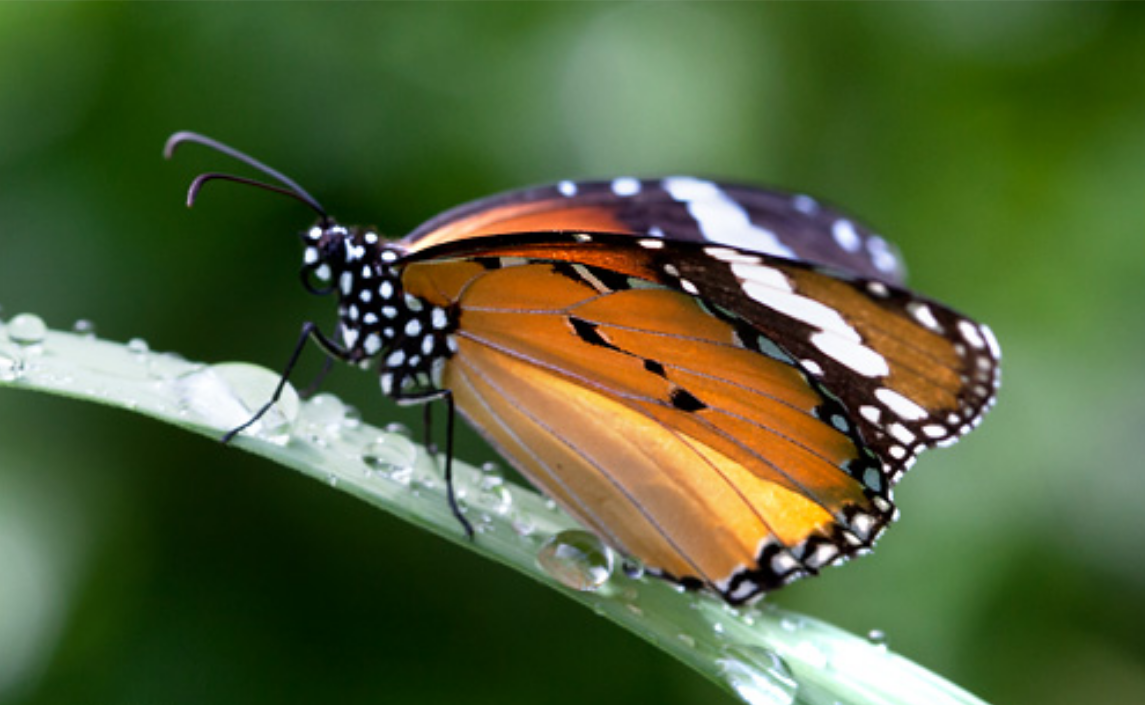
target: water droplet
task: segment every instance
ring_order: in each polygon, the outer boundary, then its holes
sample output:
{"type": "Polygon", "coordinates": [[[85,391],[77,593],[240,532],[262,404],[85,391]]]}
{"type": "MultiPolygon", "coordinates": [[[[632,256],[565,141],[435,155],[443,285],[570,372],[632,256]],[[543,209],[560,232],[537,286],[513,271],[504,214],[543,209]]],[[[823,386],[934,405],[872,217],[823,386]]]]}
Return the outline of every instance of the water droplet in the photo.
{"type": "MultiPolygon", "coordinates": [[[[271,398],[280,378],[278,374],[264,368],[244,363],[222,363],[199,369],[176,379],[181,407],[190,421],[199,420],[211,426],[229,430],[247,423],[271,398]]],[[[242,433],[257,436],[274,443],[282,445],[289,441],[291,428],[298,415],[299,401],[297,394],[291,385],[287,383],[278,402],[270,407],[262,417],[242,433]]]]}
{"type": "Polygon", "coordinates": [[[888,644],[888,637],[884,631],[877,629],[872,629],[867,634],[867,641],[872,645],[884,651],[887,650],[888,644]]]}
{"type": "Polygon", "coordinates": [[[9,382],[15,381],[23,375],[25,368],[25,363],[21,358],[8,354],[5,350],[0,350],[0,381],[9,382]]]}
{"type": "Polygon", "coordinates": [[[397,422],[393,422],[386,425],[384,429],[387,433],[394,434],[408,438],[412,438],[413,436],[412,431],[405,425],[397,422]]]}
{"type": "Polygon", "coordinates": [[[632,556],[627,556],[622,561],[621,565],[623,573],[628,577],[632,579],[639,579],[643,577],[645,573],[645,568],[642,562],[638,559],[632,556]]]}
{"type": "Polygon", "coordinates": [[[480,467],[481,472],[490,476],[501,476],[500,466],[493,462],[485,462],[480,467]]]}
{"type": "Polygon", "coordinates": [[[337,476],[333,474],[329,474],[327,477],[327,483],[332,487],[337,487],[339,480],[337,476]]]}
{"type": "Polygon", "coordinates": [[[799,686],[788,666],[777,654],[761,647],[739,645],[724,649],[724,656],[716,660],[717,667],[728,683],[744,701],[752,705],[789,705],[795,702],[799,686]]]}
{"type": "Polygon", "coordinates": [[[613,565],[613,554],[596,535],[582,530],[565,530],[549,538],[542,546],[537,558],[540,567],[559,582],[566,586],[579,591],[594,591],[607,581],[611,573],[613,565]]]}
{"type": "Polygon", "coordinates": [[[326,434],[336,434],[345,417],[346,407],[336,396],[328,393],[322,393],[313,397],[304,403],[300,410],[300,419],[320,432],[326,434]]]}
{"type": "Polygon", "coordinates": [[[143,357],[150,353],[150,346],[143,338],[133,338],[127,342],[127,349],[138,357],[143,357]]]}
{"type": "Polygon", "coordinates": [[[514,518],[511,522],[511,526],[514,532],[519,536],[523,538],[531,536],[536,530],[536,526],[531,520],[519,518],[514,518]]]}
{"type": "Polygon", "coordinates": [[[361,412],[355,407],[348,404],[343,405],[344,411],[342,423],[344,427],[352,429],[358,428],[361,424],[362,419],[361,412]]]}
{"type": "Polygon", "coordinates": [[[95,325],[92,321],[85,319],[79,319],[72,325],[72,332],[85,338],[94,338],[96,333],[96,329],[95,325]]]}
{"type": "Polygon", "coordinates": [[[512,496],[501,478],[483,477],[479,489],[479,501],[498,515],[505,515],[512,506],[512,496]]]}
{"type": "Polygon", "coordinates": [[[363,452],[362,461],[372,471],[376,471],[391,480],[405,486],[409,485],[412,479],[414,466],[417,456],[417,449],[408,438],[390,433],[380,436],[371,442],[363,452]]]}
{"type": "Polygon", "coordinates": [[[23,313],[14,317],[6,326],[8,338],[17,345],[26,346],[36,345],[43,342],[47,332],[47,327],[44,321],[38,315],[23,313]]]}
{"type": "Polygon", "coordinates": [[[676,635],[679,640],[690,648],[695,648],[696,644],[695,638],[690,635],[684,633],[680,633],[676,635]]]}

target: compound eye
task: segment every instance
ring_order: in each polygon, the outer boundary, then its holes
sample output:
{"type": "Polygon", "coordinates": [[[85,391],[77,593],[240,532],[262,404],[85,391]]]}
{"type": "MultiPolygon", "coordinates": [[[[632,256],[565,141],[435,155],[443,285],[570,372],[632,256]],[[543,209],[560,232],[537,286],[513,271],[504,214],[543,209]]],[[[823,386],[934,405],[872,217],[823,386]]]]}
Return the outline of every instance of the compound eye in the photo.
{"type": "Polygon", "coordinates": [[[304,287],[309,293],[317,295],[327,295],[334,291],[335,287],[331,281],[329,266],[323,263],[316,266],[310,265],[304,266],[301,272],[301,280],[304,287]]]}

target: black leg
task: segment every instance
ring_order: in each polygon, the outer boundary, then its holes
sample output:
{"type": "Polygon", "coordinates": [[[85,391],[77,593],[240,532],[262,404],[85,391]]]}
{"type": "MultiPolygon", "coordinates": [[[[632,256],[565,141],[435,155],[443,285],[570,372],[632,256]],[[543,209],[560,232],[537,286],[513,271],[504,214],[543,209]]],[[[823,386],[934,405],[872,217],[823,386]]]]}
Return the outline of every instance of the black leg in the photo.
{"type": "Polygon", "coordinates": [[[333,368],[335,358],[328,355],[324,360],[323,367],[312,381],[299,394],[302,398],[307,399],[314,395],[318,390],[333,368]]]}
{"type": "Polygon", "coordinates": [[[426,448],[428,452],[431,456],[436,456],[438,449],[434,440],[432,429],[433,424],[432,403],[426,403],[423,408],[423,435],[426,448]]]}
{"type": "Polygon", "coordinates": [[[461,512],[457,502],[452,474],[453,452],[455,409],[454,399],[451,391],[445,390],[443,397],[446,403],[447,412],[446,429],[446,457],[444,475],[447,486],[447,495],[450,507],[455,517],[462,525],[468,539],[473,540],[475,534],[471,524],[461,512]]]}
{"type": "MultiPolygon", "coordinates": [[[[403,397],[399,396],[392,397],[400,404],[406,405],[418,403],[426,404],[426,429],[428,437],[430,419],[429,404],[439,399],[444,400],[447,410],[444,478],[447,486],[447,498],[452,513],[462,526],[467,537],[472,541],[476,535],[471,524],[461,511],[457,499],[453,480],[452,467],[454,451],[454,434],[455,404],[451,390],[434,390],[427,392],[403,397]]],[[[432,456],[436,452],[429,449],[431,443],[427,440],[427,450],[432,456]]]]}
{"type": "Polygon", "coordinates": [[[308,322],[303,325],[301,333],[293,351],[283,371],[279,381],[269,401],[265,404],[249,419],[244,423],[225,434],[221,440],[225,444],[230,442],[235,436],[255,423],[266,414],[269,410],[280,398],[290,375],[298,361],[307,341],[313,338],[330,356],[341,357],[345,355],[338,346],[321,334],[314,322],[308,322]]]}

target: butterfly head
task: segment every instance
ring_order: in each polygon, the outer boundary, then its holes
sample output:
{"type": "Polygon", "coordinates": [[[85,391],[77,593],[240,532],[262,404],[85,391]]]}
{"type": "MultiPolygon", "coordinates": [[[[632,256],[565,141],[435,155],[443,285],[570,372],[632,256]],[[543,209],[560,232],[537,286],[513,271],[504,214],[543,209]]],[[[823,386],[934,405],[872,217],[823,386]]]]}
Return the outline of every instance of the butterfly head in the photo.
{"type": "MultiPolygon", "coordinates": [[[[382,249],[378,235],[371,230],[346,227],[330,219],[323,219],[300,235],[304,245],[303,263],[301,273],[304,286],[312,293],[324,295],[340,290],[344,298],[358,279],[369,279],[373,277],[380,262],[382,249]]],[[[395,255],[388,255],[389,260],[397,259],[395,255]]]]}

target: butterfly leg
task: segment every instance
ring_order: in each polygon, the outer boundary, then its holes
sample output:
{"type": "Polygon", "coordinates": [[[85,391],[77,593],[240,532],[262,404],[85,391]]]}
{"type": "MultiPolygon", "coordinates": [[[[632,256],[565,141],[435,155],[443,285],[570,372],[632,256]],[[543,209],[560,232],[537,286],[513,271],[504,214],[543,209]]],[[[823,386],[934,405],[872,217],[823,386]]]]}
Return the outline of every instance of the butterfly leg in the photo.
{"type": "MultiPolygon", "coordinates": [[[[322,334],[314,322],[306,322],[303,326],[298,340],[282,373],[278,383],[269,401],[265,404],[249,419],[241,425],[231,430],[220,439],[225,445],[241,432],[251,426],[264,416],[280,398],[286,384],[308,341],[313,340],[329,356],[328,360],[335,358],[344,359],[347,355],[342,348],[322,334]]],[[[324,369],[319,379],[325,376],[328,370],[324,369]]]]}
{"type": "Polygon", "coordinates": [[[437,455],[438,449],[432,431],[433,421],[432,404],[425,404],[423,415],[423,427],[424,431],[423,435],[426,448],[430,455],[437,455]]]}
{"type": "Polygon", "coordinates": [[[299,392],[299,396],[304,399],[308,399],[315,394],[333,369],[335,357],[327,355],[324,360],[323,366],[312,381],[302,390],[299,392]]]}
{"type": "Polygon", "coordinates": [[[420,394],[394,397],[399,404],[409,404],[422,403],[426,404],[425,417],[426,448],[431,455],[435,454],[435,449],[431,449],[432,445],[431,429],[430,425],[432,416],[430,406],[433,401],[444,400],[447,410],[444,477],[447,488],[447,498],[452,513],[462,526],[467,538],[473,541],[475,533],[471,524],[461,511],[457,500],[452,471],[454,448],[455,403],[451,390],[434,390],[420,394]]]}

